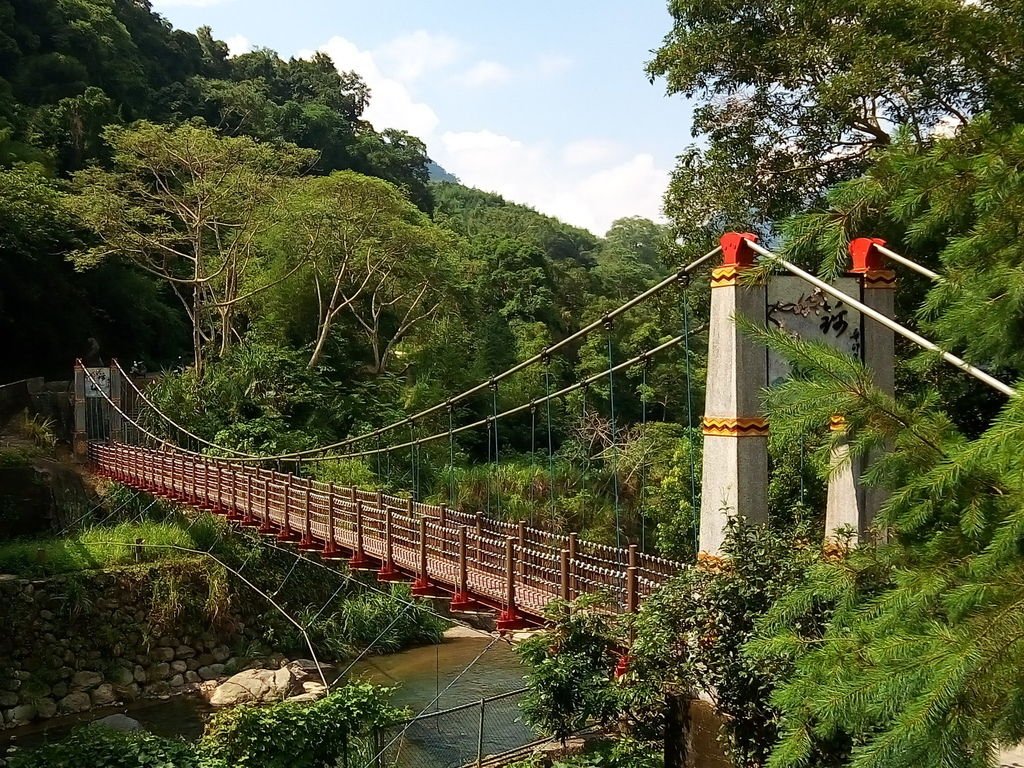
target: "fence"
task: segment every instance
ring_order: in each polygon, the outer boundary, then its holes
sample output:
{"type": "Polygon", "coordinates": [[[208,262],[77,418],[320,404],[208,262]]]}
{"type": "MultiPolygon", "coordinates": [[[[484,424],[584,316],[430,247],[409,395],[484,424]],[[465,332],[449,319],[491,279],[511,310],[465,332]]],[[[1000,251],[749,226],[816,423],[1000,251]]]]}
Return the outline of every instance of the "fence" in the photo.
{"type": "Polygon", "coordinates": [[[381,731],[378,735],[378,743],[385,749],[377,768],[455,768],[482,765],[488,756],[516,750],[535,741],[538,736],[522,720],[519,704],[526,691],[525,687],[516,690],[484,698],[478,701],[418,716],[381,731]]]}

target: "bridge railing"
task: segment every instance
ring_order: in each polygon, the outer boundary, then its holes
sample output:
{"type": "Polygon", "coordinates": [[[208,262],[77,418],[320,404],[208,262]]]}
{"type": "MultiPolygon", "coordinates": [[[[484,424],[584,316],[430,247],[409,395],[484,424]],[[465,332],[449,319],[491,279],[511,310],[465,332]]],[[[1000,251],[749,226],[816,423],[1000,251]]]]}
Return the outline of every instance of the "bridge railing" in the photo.
{"type": "Polygon", "coordinates": [[[348,553],[352,567],[371,567],[370,559],[379,563],[382,575],[402,573],[415,577],[414,588],[424,595],[437,588],[475,598],[500,609],[514,622],[517,611],[538,619],[549,600],[600,591],[608,594],[616,611],[629,611],[677,572],[680,564],[629,548],[617,548],[581,539],[575,534],[555,534],[531,527],[524,521],[506,522],[375,491],[311,480],[287,473],[177,452],[113,443],[93,443],[88,450],[98,470],[123,483],[220,514],[282,542],[322,551],[326,558],[348,553]]]}

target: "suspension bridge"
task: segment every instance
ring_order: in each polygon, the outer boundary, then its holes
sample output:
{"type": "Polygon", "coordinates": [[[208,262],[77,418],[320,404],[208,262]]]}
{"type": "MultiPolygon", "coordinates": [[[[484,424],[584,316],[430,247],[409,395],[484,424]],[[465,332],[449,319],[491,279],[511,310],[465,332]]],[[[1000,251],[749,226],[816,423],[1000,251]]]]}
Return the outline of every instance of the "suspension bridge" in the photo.
{"type": "MultiPolygon", "coordinates": [[[[494,609],[500,630],[512,630],[541,622],[547,603],[602,590],[614,612],[632,612],[683,566],[622,540],[617,520],[616,546],[591,542],[571,531],[550,531],[440,504],[418,501],[415,462],[421,446],[472,430],[487,429],[488,454],[498,457],[498,424],[502,419],[546,408],[550,431],[550,402],[605,378],[608,383],[612,447],[617,443],[614,375],[679,345],[684,346],[687,396],[690,388],[689,342],[698,329],[690,328],[685,292],[694,271],[721,255],[709,278],[712,294],[705,409],[701,423],[704,440],[699,550],[717,555],[727,517],[738,514],[754,522],[765,519],[767,504],[767,423],[760,411],[760,392],[768,383],[769,356],[735,327],[733,315],[759,316],[794,333],[807,318],[827,341],[860,356],[873,370],[881,386],[891,388],[894,335],[939,353],[947,362],[1007,395],[1016,394],[1011,388],[892,320],[894,276],[885,260],[923,270],[876,239],[861,238],[851,243],[853,291],[818,279],[760,245],[752,234],[727,232],[720,245],[606,315],[527,360],[463,392],[381,428],[328,445],[270,456],[256,455],[218,445],[193,434],[162,412],[116,363],[106,370],[76,366],[76,449],[101,474],[140,491],[211,512],[280,544],[377,574],[381,581],[411,580],[415,595],[449,598],[452,611],[494,609]],[[414,459],[413,486],[408,494],[394,495],[375,489],[341,487],[280,470],[281,464],[379,456],[406,449],[414,459]],[[674,286],[683,287],[683,332],[635,357],[616,363],[612,355],[610,330],[616,317],[674,286]],[[551,355],[602,329],[608,332],[608,369],[554,392],[548,384],[551,355]],[[545,366],[546,395],[499,412],[496,393],[500,381],[539,362],[545,366]],[[739,277],[759,259],[791,274],[801,287],[798,299],[771,298],[772,286],[740,284],[739,277]],[[491,415],[456,427],[454,405],[487,391],[494,392],[491,415]],[[432,434],[416,436],[417,425],[443,424],[432,434]],[[411,438],[401,442],[388,439],[407,426],[411,438]]],[[[880,498],[867,499],[858,487],[860,471],[840,446],[833,458],[847,469],[833,473],[829,489],[829,531],[850,524],[863,533],[880,498]]],[[[692,402],[687,419],[694,426],[692,402]]]]}

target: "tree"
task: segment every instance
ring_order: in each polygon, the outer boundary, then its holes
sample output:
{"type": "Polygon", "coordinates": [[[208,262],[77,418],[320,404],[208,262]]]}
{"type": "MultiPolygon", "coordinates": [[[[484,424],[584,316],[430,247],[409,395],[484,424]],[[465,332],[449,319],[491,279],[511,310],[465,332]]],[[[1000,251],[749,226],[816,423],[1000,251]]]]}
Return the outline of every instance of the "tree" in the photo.
{"type": "Polygon", "coordinates": [[[316,298],[317,324],[308,366],[317,366],[339,315],[348,310],[359,320],[374,346],[375,371],[383,370],[391,349],[417,324],[437,311],[438,303],[427,294],[441,294],[432,286],[445,277],[444,269],[433,271],[447,259],[452,240],[436,227],[390,183],[346,170],[327,177],[296,180],[291,201],[280,208],[278,220],[267,234],[276,251],[290,264],[298,257],[308,265],[298,277],[310,280],[316,298]],[[404,313],[386,341],[382,338],[385,308],[404,313]],[[368,313],[352,308],[364,294],[372,294],[368,313]]]}
{"type": "Polygon", "coordinates": [[[859,175],[871,161],[874,152],[889,145],[898,126],[907,126],[914,141],[923,144],[936,129],[963,126],[972,115],[989,109],[1003,125],[1021,115],[1020,9],[1015,3],[963,3],[956,0],[909,0],[903,3],[834,1],[793,3],[764,0],[753,2],[670,0],[673,27],[647,67],[650,77],[665,76],[668,92],[698,99],[692,131],[705,140],[683,151],[665,203],[678,231],[694,239],[735,227],[768,231],[773,223],[816,200],[832,183],[859,175]]]}
{"type": "Polygon", "coordinates": [[[76,262],[84,268],[112,257],[121,257],[166,282],[180,301],[192,324],[194,365],[201,377],[207,344],[216,343],[222,355],[238,336],[234,324],[237,306],[269,287],[272,282],[245,285],[259,257],[256,247],[257,235],[265,225],[267,212],[280,202],[278,197],[289,188],[281,182],[307,168],[314,154],[293,146],[271,147],[244,137],[222,137],[206,127],[188,124],[173,128],[143,122],[129,128],[109,127],[104,134],[113,152],[114,171],[94,168],[79,172],[75,178],[76,194],[68,199],[69,208],[95,233],[98,244],[75,253],[76,262]]]}
{"type": "Polygon", "coordinates": [[[612,680],[617,660],[616,650],[617,642],[610,613],[601,606],[601,596],[582,596],[573,603],[554,602],[545,610],[552,628],[521,643],[516,649],[531,670],[527,675],[528,692],[521,705],[528,723],[550,733],[564,744],[569,737],[594,721],[607,723],[615,716],[616,700],[612,680]]]}

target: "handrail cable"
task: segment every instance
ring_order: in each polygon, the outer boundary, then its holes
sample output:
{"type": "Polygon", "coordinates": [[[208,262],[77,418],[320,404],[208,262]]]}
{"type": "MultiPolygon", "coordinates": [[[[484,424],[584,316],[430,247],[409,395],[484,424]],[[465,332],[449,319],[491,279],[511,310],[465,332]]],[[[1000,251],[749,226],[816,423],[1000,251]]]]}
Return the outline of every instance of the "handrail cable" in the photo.
{"type": "Polygon", "coordinates": [[[746,243],[752,250],[835,298],[839,299],[868,317],[926,350],[937,353],[947,362],[1009,397],[1017,397],[1020,393],[1016,389],[989,374],[983,370],[944,350],[926,338],[906,328],[899,323],[793,264],[748,238],[746,243]]]}
{"type": "MultiPolygon", "coordinates": [[[[470,397],[536,363],[550,358],[551,354],[602,327],[604,323],[626,312],[675,283],[721,252],[721,246],[716,246],[705,254],[677,270],[671,275],[565,338],[547,347],[539,353],[487,379],[460,393],[383,427],[333,443],[299,451],[267,456],[243,456],[229,459],[234,463],[283,460],[311,456],[346,447],[373,437],[377,437],[396,428],[413,423],[470,397]]],[[[170,423],[175,423],[155,407],[155,412],[170,423]]],[[[218,450],[235,451],[213,444],[218,450]]],[[[152,437],[156,436],[146,431],[152,437]]]]}
{"type": "MultiPolygon", "coordinates": [[[[450,434],[457,434],[486,425],[493,421],[521,413],[536,405],[552,401],[593,383],[609,375],[635,365],[666,349],[676,346],[684,341],[685,335],[679,335],[645,352],[605,370],[542,397],[476,421],[453,429],[450,434]]],[[[382,451],[400,450],[408,447],[413,443],[407,442],[385,448],[312,457],[306,460],[312,462],[370,456],[382,451]]],[[[434,441],[449,436],[449,430],[445,430],[426,437],[421,437],[416,440],[420,444],[434,441]]],[[[691,334],[700,332],[706,329],[706,324],[691,330],[691,334]]]]}
{"type": "Polygon", "coordinates": [[[125,371],[115,358],[111,363],[118,369],[122,381],[127,381],[135,392],[149,408],[172,426],[198,442],[221,451],[225,451],[242,457],[253,458],[262,458],[257,455],[222,446],[205,439],[187,429],[165,414],[152,402],[125,371]]]}
{"type": "Polygon", "coordinates": [[[876,242],[873,247],[888,258],[936,282],[945,280],[942,276],[918,263],[893,251],[887,247],[876,242]]]}

